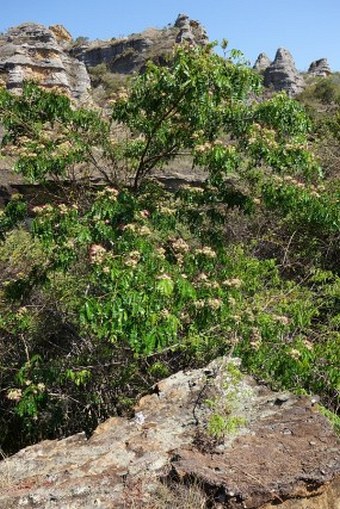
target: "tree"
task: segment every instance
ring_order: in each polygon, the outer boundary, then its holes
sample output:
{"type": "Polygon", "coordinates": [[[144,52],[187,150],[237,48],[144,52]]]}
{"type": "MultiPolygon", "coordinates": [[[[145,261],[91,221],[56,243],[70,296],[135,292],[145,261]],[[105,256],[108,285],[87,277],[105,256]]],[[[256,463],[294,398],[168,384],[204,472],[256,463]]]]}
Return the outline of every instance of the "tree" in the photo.
{"type": "Polygon", "coordinates": [[[242,160],[249,167],[268,167],[279,172],[303,173],[315,174],[316,168],[304,144],[310,127],[302,106],[281,94],[268,101],[258,102],[256,98],[261,89],[259,76],[237,60],[225,59],[214,53],[212,45],[203,48],[179,47],[165,67],[149,63],[146,72],[135,79],[130,90],[119,92],[113,105],[111,118],[106,118],[97,112],[74,108],[67,97],[44,91],[29,83],[25,85],[21,97],[13,96],[4,89],[0,90],[0,115],[7,132],[2,144],[19,155],[15,169],[34,182],[48,177],[69,178],[79,166],[86,164],[85,174],[90,172],[90,166],[109,183],[117,182],[117,178],[132,173],[135,190],[139,187],[143,179],[155,168],[159,168],[185,151],[192,155],[194,164],[207,168],[215,179],[223,178],[223,174],[239,168],[242,160]],[[120,142],[119,127],[126,134],[120,142]]]}
{"type": "Polygon", "coordinates": [[[36,207],[30,231],[15,228],[25,214],[24,203],[16,196],[1,213],[0,280],[0,396],[4,413],[0,420],[0,435],[8,451],[46,437],[55,437],[85,429],[89,433],[100,421],[130,405],[132,397],[176,367],[202,362],[231,350],[240,356],[248,369],[283,387],[319,391],[327,403],[334,409],[339,374],[335,368],[337,319],[334,312],[339,280],[334,272],[324,271],[321,244],[328,247],[337,235],[339,223],[336,187],[322,189],[320,169],[307,144],[311,124],[302,107],[282,93],[264,101],[256,95],[261,92],[259,77],[237,60],[224,59],[214,53],[212,48],[179,47],[164,68],[149,64],[144,74],[135,79],[129,90],[120,91],[109,115],[74,107],[68,98],[27,83],[20,97],[0,89],[0,119],[5,128],[2,149],[17,155],[15,170],[33,182],[70,180],[79,170],[87,183],[84,193],[65,192],[62,202],[36,207]],[[260,215],[266,226],[265,241],[269,236],[269,225],[275,225],[279,242],[284,243],[284,262],[295,238],[300,237],[296,257],[309,256],[309,265],[301,281],[281,278],[279,259],[253,256],[263,239],[251,236],[229,243],[224,231],[231,219],[230,209],[254,222],[260,215]],[[209,170],[209,180],[202,188],[184,189],[173,195],[146,180],[151,171],[185,152],[191,154],[193,163],[209,170]],[[91,168],[102,178],[101,186],[89,187],[91,168]],[[229,187],[230,176],[239,183],[240,194],[232,196],[229,187]],[[125,176],[132,176],[132,186],[123,186],[125,176]],[[314,333],[315,345],[309,340],[314,333]]]}

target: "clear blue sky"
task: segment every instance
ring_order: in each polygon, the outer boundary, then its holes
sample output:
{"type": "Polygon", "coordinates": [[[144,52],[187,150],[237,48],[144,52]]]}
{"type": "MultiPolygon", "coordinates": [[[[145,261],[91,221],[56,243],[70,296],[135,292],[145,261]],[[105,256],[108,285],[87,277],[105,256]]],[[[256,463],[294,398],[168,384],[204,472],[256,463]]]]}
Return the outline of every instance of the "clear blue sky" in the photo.
{"type": "Polygon", "coordinates": [[[47,25],[58,23],[63,24],[75,37],[82,35],[92,38],[109,38],[141,31],[149,26],[161,27],[174,22],[179,12],[184,12],[194,19],[201,21],[206,28],[211,40],[226,38],[230,41],[230,47],[242,50],[248,60],[253,61],[262,50],[272,59],[278,47],[285,47],[291,51],[300,70],[306,70],[311,61],[323,57],[328,57],[332,69],[340,71],[340,0],[192,0],[54,0],[1,0],[0,32],[25,21],[33,21],[47,25]]]}

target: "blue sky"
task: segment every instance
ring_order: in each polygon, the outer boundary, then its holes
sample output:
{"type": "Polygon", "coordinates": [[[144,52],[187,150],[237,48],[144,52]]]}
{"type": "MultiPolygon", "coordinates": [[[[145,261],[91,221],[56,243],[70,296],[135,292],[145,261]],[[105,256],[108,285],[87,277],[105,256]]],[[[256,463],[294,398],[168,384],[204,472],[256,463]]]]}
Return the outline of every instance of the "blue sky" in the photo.
{"type": "Polygon", "coordinates": [[[161,27],[174,22],[179,12],[187,13],[191,18],[199,20],[206,28],[211,40],[227,38],[231,48],[239,48],[252,63],[259,53],[263,51],[272,59],[278,47],[285,47],[291,51],[299,70],[306,70],[311,61],[323,57],[327,57],[333,70],[340,70],[340,0],[170,0],[81,0],[1,0],[0,32],[25,21],[33,21],[48,25],[58,23],[63,24],[75,37],[82,35],[92,38],[109,38],[141,31],[149,26],[161,27]]]}

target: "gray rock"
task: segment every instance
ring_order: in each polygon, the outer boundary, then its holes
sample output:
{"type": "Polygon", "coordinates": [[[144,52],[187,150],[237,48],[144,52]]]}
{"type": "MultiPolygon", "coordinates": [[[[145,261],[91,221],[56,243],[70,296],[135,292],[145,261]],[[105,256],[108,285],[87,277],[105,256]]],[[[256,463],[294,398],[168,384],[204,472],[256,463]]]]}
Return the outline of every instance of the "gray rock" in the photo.
{"type": "Polygon", "coordinates": [[[85,67],[82,63],[72,57],[65,51],[66,29],[60,26],[49,29],[41,25],[33,23],[26,23],[10,29],[7,33],[0,37],[0,68],[8,89],[20,90],[24,80],[33,80],[49,88],[54,87],[70,96],[77,101],[82,103],[89,101],[90,80],[85,67]],[[62,41],[61,45],[58,40],[62,41]]]}
{"type": "Polygon", "coordinates": [[[286,91],[289,96],[293,97],[302,91],[304,87],[304,80],[298,72],[291,54],[288,50],[282,48],[278,48],[274,61],[267,68],[264,73],[264,85],[273,89],[276,91],[286,91]]]}
{"type": "Polygon", "coordinates": [[[185,14],[179,14],[175,22],[175,27],[180,29],[177,35],[176,40],[177,43],[187,42],[193,45],[199,44],[200,45],[205,45],[208,41],[207,33],[202,25],[197,21],[192,20],[185,14]]]}
{"type": "Polygon", "coordinates": [[[138,72],[144,68],[147,61],[150,60],[161,62],[163,57],[171,52],[176,43],[180,43],[186,41],[194,45],[205,45],[208,41],[208,37],[204,29],[200,23],[191,19],[185,15],[179,15],[174,25],[161,29],[150,28],[139,34],[133,34],[128,37],[103,41],[99,40],[86,42],[78,46],[75,46],[70,49],[70,54],[78,59],[88,67],[93,67],[105,63],[110,73],[129,74],[138,72]]]}
{"type": "Polygon", "coordinates": [[[262,73],[270,66],[271,62],[268,56],[264,53],[260,53],[255,62],[253,68],[257,71],[261,73],[262,73]]]}
{"type": "Polygon", "coordinates": [[[22,507],[41,509],[83,509],[104,508],[151,507],[160,478],[181,480],[202,486],[211,499],[230,509],[253,508],[269,509],[280,504],[281,509],[338,509],[340,462],[338,440],[326,419],[318,413],[307,398],[272,392],[249,377],[235,378],[236,359],[222,358],[211,363],[207,368],[178,373],[159,383],[153,393],[142,398],[135,409],[135,418],[129,419],[114,417],[101,424],[88,440],[83,433],[58,441],[48,440],[26,448],[0,463],[0,489],[1,509],[15,509],[22,507]],[[224,419],[233,418],[239,419],[239,427],[216,438],[209,431],[214,413],[224,419]]]}
{"type": "Polygon", "coordinates": [[[311,63],[308,70],[308,74],[315,76],[326,77],[328,76],[332,73],[327,59],[326,58],[322,58],[311,63]]]}
{"type": "Polygon", "coordinates": [[[86,67],[94,67],[104,63],[112,73],[129,74],[139,70],[145,63],[145,57],[153,45],[153,40],[142,34],[111,41],[92,41],[70,50],[70,54],[86,65],[86,67]]]}

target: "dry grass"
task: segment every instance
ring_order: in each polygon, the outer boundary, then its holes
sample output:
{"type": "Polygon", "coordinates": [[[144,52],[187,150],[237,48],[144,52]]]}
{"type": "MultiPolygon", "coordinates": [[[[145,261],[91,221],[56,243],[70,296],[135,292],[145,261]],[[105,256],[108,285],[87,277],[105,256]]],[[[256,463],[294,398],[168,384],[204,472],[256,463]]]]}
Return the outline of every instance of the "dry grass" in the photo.
{"type": "Polygon", "coordinates": [[[125,509],[203,509],[217,507],[212,503],[199,485],[194,483],[189,485],[182,483],[177,483],[165,484],[158,481],[152,482],[152,487],[146,485],[142,482],[131,489],[131,486],[127,491],[125,509]]]}
{"type": "Polygon", "coordinates": [[[12,481],[12,477],[8,463],[5,461],[7,457],[0,447],[0,462],[2,462],[2,466],[5,465],[5,468],[3,468],[3,472],[0,473],[0,490],[6,488],[10,485],[12,481]]]}

